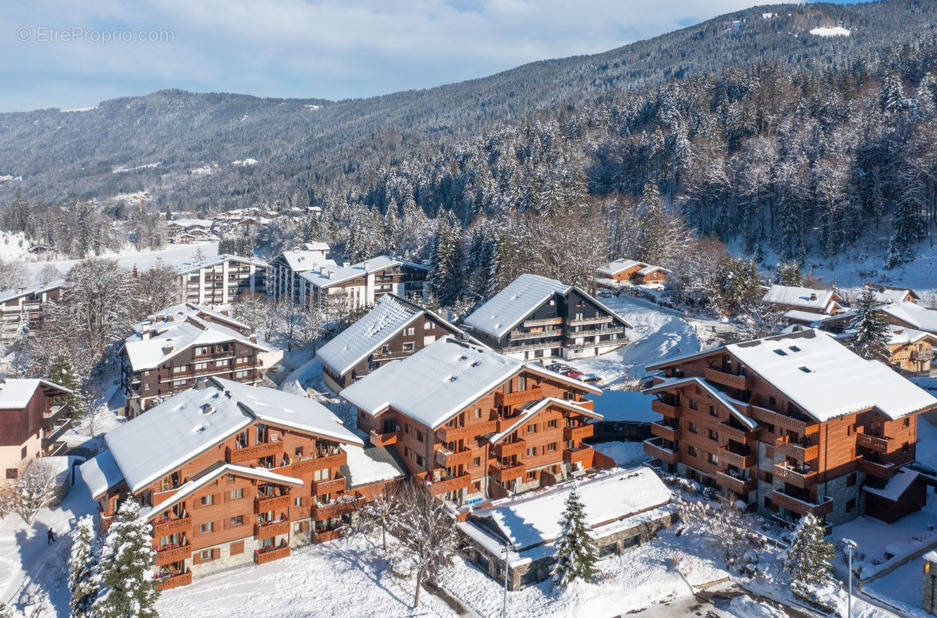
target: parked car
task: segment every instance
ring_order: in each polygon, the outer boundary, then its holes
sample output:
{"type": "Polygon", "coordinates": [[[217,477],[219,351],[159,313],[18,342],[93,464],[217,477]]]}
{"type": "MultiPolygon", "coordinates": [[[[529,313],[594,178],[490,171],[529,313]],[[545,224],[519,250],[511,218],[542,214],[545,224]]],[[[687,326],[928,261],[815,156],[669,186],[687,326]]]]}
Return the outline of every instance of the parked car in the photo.
{"type": "Polygon", "coordinates": [[[584,373],[575,369],[570,369],[562,373],[568,377],[577,379],[585,375],[584,373]]]}
{"type": "Polygon", "coordinates": [[[548,370],[560,373],[571,369],[569,366],[561,363],[552,363],[545,366],[548,370]]]}
{"type": "Polygon", "coordinates": [[[579,376],[579,380],[583,382],[590,383],[595,383],[600,382],[600,378],[596,374],[590,373],[584,373],[583,375],[579,376]]]}

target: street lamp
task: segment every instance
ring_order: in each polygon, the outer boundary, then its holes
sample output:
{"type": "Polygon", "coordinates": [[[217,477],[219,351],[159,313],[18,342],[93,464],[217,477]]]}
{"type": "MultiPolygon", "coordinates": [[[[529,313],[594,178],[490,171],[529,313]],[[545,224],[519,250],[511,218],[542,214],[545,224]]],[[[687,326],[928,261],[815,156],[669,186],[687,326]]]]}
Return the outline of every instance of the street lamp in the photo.
{"type": "Polygon", "coordinates": [[[848,593],[847,618],[852,618],[852,579],[853,575],[852,560],[854,551],[859,547],[856,542],[850,539],[844,538],[842,540],[848,555],[848,593]]]}
{"type": "Polygon", "coordinates": [[[509,562],[509,554],[514,548],[513,544],[507,541],[503,547],[504,553],[504,578],[503,601],[502,612],[501,614],[502,618],[507,618],[508,592],[509,562]]]}

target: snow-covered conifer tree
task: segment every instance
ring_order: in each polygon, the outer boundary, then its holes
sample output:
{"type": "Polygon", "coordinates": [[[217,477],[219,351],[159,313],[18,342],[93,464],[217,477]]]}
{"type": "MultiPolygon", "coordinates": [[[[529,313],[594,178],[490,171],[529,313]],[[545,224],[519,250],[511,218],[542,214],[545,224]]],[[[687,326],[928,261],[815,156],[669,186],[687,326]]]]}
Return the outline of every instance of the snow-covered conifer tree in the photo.
{"type": "Polygon", "coordinates": [[[92,607],[93,616],[103,618],[158,618],[155,605],[158,594],[152,582],[150,571],[154,553],[149,525],[141,515],[139,506],[135,501],[128,499],[121,504],[114,521],[109,528],[100,556],[100,592],[92,607]]]}
{"type": "Polygon", "coordinates": [[[462,291],[462,278],[463,256],[461,241],[461,227],[455,216],[450,211],[440,213],[437,219],[436,236],[434,242],[431,263],[431,278],[433,290],[441,306],[446,307],[450,306],[457,301],[462,291]]]}
{"type": "Polygon", "coordinates": [[[597,560],[597,551],[587,525],[583,505],[579,497],[577,489],[574,487],[566,499],[564,511],[560,519],[561,530],[560,535],[555,542],[555,563],[553,569],[553,581],[560,586],[565,586],[577,579],[590,580],[595,573],[595,564],[597,560]]]}
{"type": "Polygon", "coordinates": [[[790,573],[794,592],[803,595],[807,585],[822,585],[827,579],[831,569],[835,551],[832,543],[824,538],[824,527],[820,519],[809,513],[801,519],[795,532],[793,540],[785,555],[785,566],[790,573]]]}
{"type": "Polygon", "coordinates": [[[70,602],[71,616],[78,618],[92,618],[91,608],[96,596],[97,588],[96,572],[97,562],[97,555],[96,540],[92,516],[88,515],[78,521],[73,537],[69,560],[68,586],[70,594],[70,602]]]}
{"type": "Polygon", "coordinates": [[[888,360],[889,356],[888,344],[889,338],[888,326],[883,313],[878,309],[873,291],[867,287],[863,291],[857,303],[856,316],[850,326],[851,330],[855,331],[851,341],[851,347],[859,355],[867,359],[888,360]]]}

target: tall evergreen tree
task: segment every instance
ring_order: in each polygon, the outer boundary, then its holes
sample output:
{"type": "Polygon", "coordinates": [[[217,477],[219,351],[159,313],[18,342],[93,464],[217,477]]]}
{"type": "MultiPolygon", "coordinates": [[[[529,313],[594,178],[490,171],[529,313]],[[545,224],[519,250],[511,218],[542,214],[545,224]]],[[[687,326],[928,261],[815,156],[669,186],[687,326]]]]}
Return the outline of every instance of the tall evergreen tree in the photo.
{"type": "Polygon", "coordinates": [[[159,618],[155,606],[158,595],[151,578],[150,570],[154,555],[150,526],[141,515],[139,505],[131,499],[127,499],[121,505],[113,522],[109,528],[100,556],[100,577],[101,591],[92,608],[95,618],[159,618]]]}
{"type": "Polygon", "coordinates": [[[832,543],[824,538],[824,527],[822,521],[813,514],[808,513],[801,519],[795,532],[793,540],[785,555],[785,565],[791,575],[793,591],[805,595],[807,585],[821,585],[828,579],[835,553],[832,543]]]}
{"type": "Polygon", "coordinates": [[[877,303],[872,288],[866,287],[858,300],[856,312],[856,316],[849,327],[855,332],[851,341],[851,347],[856,353],[864,358],[887,361],[890,356],[888,348],[889,336],[888,326],[883,313],[877,307],[877,303]]]}
{"type": "Polygon", "coordinates": [[[70,594],[70,602],[71,616],[75,618],[91,618],[93,605],[97,591],[96,571],[97,567],[97,556],[96,539],[92,517],[88,515],[78,521],[74,535],[70,552],[69,563],[68,586],[70,594]]]}
{"type": "Polygon", "coordinates": [[[449,211],[445,211],[438,216],[436,223],[436,233],[431,261],[431,278],[433,291],[442,307],[452,306],[459,298],[462,292],[463,282],[463,253],[461,241],[461,227],[454,214],[449,211]]]}
{"type": "Polygon", "coordinates": [[[565,586],[577,579],[588,581],[594,576],[597,559],[597,549],[589,533],[583,506],[578,494],[578,490],[574,486],[566,499],[564,511],[559,522],[561,529],[560,535],[555,542],[555,562],[552,573],[554,582],[558,585],[565,586]]]}
{"type": "Polygon", "coordinates": [[[54,383],[69,389],[73,393],[63,398],[63,403],[68,407],[69,413],[72,418],[76,418],[83,412],[84,408],[82,399],[81,386],[79,379],[73,369],[66,355],[58,355],[53,360],[49,367],[47,372],[49,380],[54,383]]]}
{"type": "Polygon", "coordinates": [[[789,262],[779,261],[776,266],[775,275],[775,283],[787,286],[802,286],[806,283],[806,278],[801,271],[799,265],[795,262],[789,262]]]}
{"type": "Polygon", "coordinates": [[[890,112],[896,112],[904,110],[908,105],[904,92],[904,87],[900,75],[894,71],[889,71],[885,76],[882,83],[880,95],[880,104],[883,111],[890,112]]]}

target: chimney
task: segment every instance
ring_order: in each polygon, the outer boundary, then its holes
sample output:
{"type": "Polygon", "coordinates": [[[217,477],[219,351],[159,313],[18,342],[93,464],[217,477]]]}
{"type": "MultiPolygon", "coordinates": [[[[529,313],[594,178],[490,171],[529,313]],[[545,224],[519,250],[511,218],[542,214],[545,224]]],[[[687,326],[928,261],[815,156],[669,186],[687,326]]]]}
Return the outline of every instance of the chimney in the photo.
{"type": "Polygon", "coordinates": [[[173,345],[171,344],[165,344],[162,349],[164,354],[168,354],[172,352],[173,350],[173,345]]]}
{"type": "Polygon", "coordinates": [[[256,335],[251,335],[249,339],[251,343],[257,343],[257,339],[256,335]]]}
{"type": "Polygon", "coordinates": [[[334,274],[334,270],[330,269],[329,268],[328,274],[328,278],[330,279],[332,278],[334,274]]]}
{"type": "Polygon", "coordinates": [[[817,296],[815,292],[812,292],[810,296],[810,300],[813,301],[817,300],[817,296]]]}

